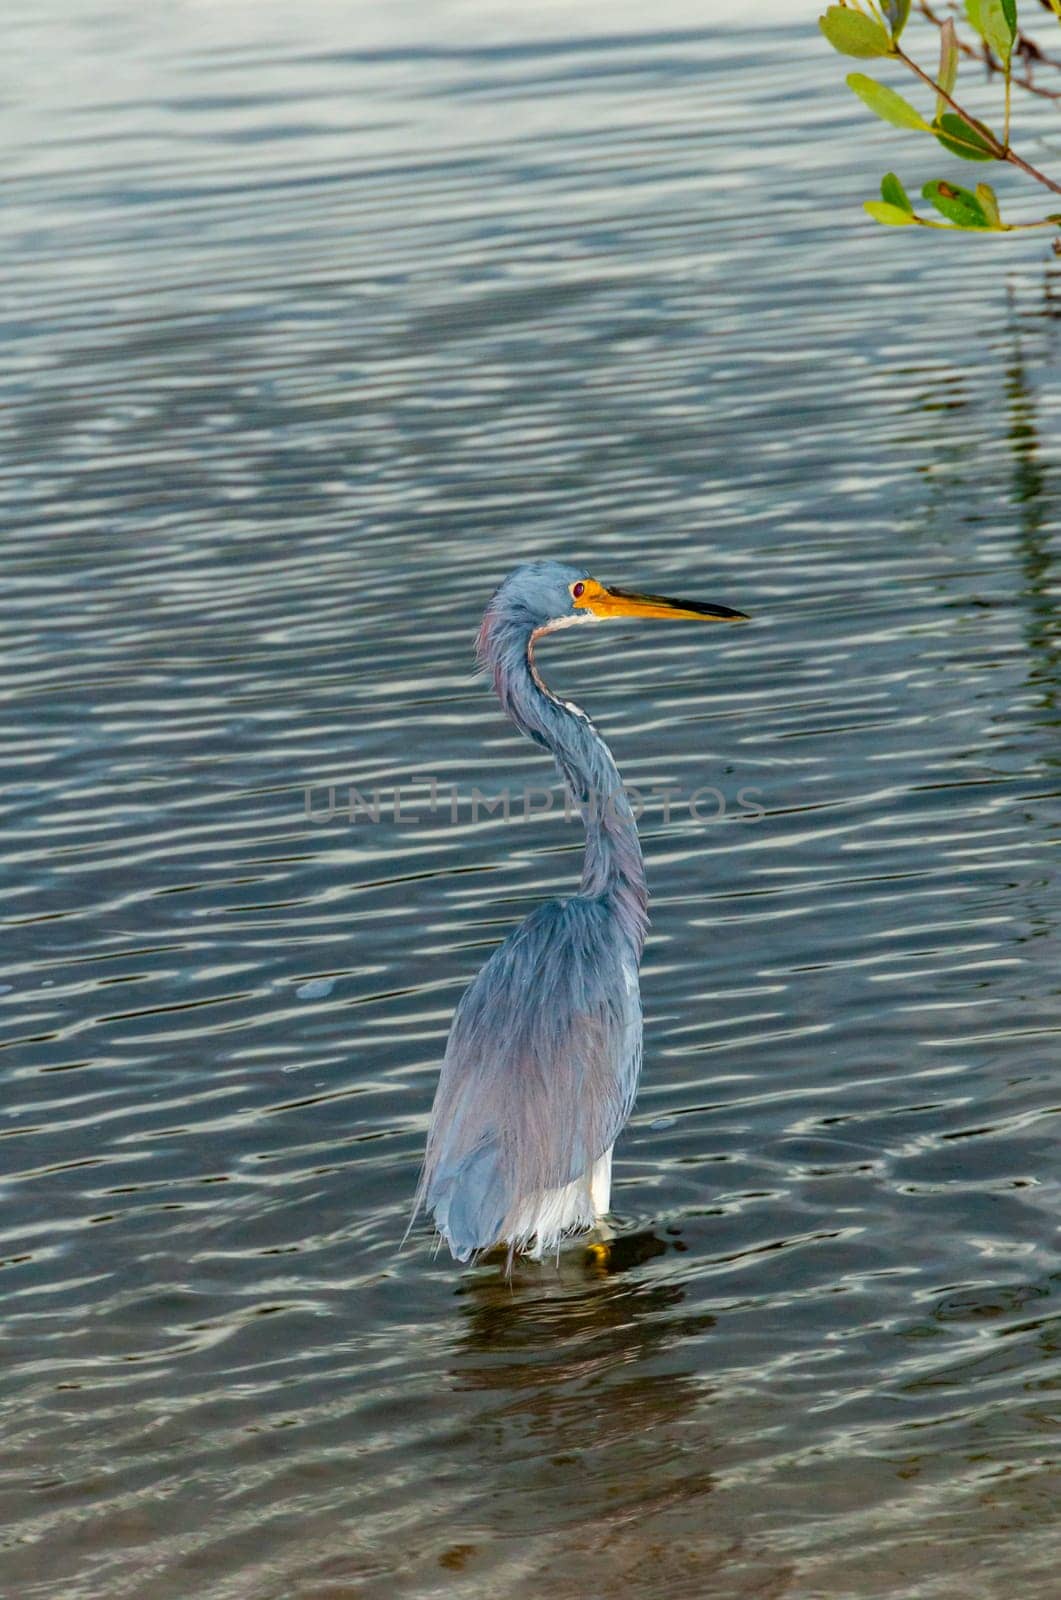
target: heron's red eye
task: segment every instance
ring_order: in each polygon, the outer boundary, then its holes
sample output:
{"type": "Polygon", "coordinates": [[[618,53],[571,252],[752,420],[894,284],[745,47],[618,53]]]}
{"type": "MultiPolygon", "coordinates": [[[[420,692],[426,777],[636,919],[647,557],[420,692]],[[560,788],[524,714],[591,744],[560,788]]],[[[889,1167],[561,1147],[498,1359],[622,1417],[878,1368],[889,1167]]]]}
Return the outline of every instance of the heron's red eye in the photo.
{"type": "Polygon", "coordinates": [[[575,599],[580,598],[584,592],[585,588],[585,584],[582,581],[575,583],[572,589],[572,594],[575,599]]]}

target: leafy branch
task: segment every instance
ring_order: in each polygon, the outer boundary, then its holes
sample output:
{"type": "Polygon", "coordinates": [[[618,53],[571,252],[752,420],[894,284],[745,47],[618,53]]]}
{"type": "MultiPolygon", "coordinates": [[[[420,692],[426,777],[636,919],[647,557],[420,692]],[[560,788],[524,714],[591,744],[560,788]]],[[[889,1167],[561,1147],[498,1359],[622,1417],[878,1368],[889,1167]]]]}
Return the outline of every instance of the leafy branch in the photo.
{"type": "MultiPolygon", "coordinates": [[[[1013,54],[1025,63],[1024,75],[1012,74],[1011,81],[1013,86],[1044,98],[1061,101],[1061,89],[1052,89],[1035,80],[1032,74],[1037,64],[1061,71],[1061,60],[1047,55],[1036,41],[1019,28],[1013,54]]],[[[958,36],[956,45],[960,53],[984,66],[989,73],[1002,72],[1002,68],[987,45],[980,42],[973,44],[958,36]]],[[[923,17],[938,28],[942,28],[948,19],[940,16],[926,0],[918,0],[917,8],[923,17]]],[[[1055,10],[1050,0],[1039,0],[1046,10],[1055,10]]],[[[1055,12],[1061,20],[1061,9],[1055,12]]]]}
{"type": "MultiPolygon", "coordinates": [[[[977,48],[959,40],[952,15],[942,19],[922,0],[920,11],[939,29],[939,64],[935,77],[907,53],[899,42],[911,11],[911,0],[844,0],[829,7],[818,23],[828,42],[841,53],[863,59],[882,57],[897,60],[936,95],[931,121],[895,90],[862,72],[849,73],[847,84],[877,116],[897,127],[930,133],[949,153],[970,161],[1007,163],[1019,169],[1028,179],[1061,196],[1061,185],[1013,148],[1010,139],[1012,84],[1041,92],[1028,78],[1013,78],[1014,54],[1029,63],[1031,56],[1055,66],[1018,27],[1017,0],[966,0],[966,14],[982,44],[977,48]],[[963,53],[1002,73],[1004,84],[1002,136],[970,113],[954,98],[960,57],[963,53]]],[[[924,184],[920,193],[945,220],[941,222],[917,213],[896,174],[888,173],[881,182],[881,199],[864,202],[866,211],[881,224],[912,225],[961,231],[1008,232],[1034,227],[1061,227],[1061,214],[1055,212],[1030,223],[1004,223],[995,191],[984,181],[973,190],[938,178],[924,184]]],[[[1061,0],[1044,1],[1061,21],[1061,0]]],[[[1061,254],[1061,239],[1053,245],[1061,254]]]]}

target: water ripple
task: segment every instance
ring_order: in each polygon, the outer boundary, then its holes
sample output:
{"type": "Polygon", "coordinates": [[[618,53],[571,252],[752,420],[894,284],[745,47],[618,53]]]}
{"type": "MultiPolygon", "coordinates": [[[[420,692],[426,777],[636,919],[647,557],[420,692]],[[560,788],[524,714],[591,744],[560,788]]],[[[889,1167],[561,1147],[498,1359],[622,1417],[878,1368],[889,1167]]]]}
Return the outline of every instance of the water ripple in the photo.
{"type": "Polygon", "coordinates": [[[956,260],[951,240],[880,236],[856,209],[891,134],[871,130],[805,15],[779,0],[725,25],[672,0],[650,22],[626,0],[568,17],[543,0],[508,16],[470,0],[348,11],[310,0],[298,9],[194,6],[169,19],[51,4],[14,18],[1,424],[4,551],[0,908],[8,937],[0,991],[2,1283],[0,1588],[24,1599],[323,1600],[324,1595],[755,1595],[1012,1594],[1012,1571],[1043,1595],[1054,1581],[1050,1395],[1056,1382],[1057,721],[1056,294],[1034,238],[956,260]],[[607,1253],[461,1274],[404,1231],[440,1050],[461,987],[520,915],[577,880],[579,833],[561,813],[471,815],[470,794],[552,782],[473,676],[470,645],[485,596],[515,559],[546,554],[581,559],[603,576],[731,600],[754,622],[722,638],[639,631],[552,640],[540,655],[549,681],[588,706],[640,791],[652,901],[644,1091],[616,1158],[615,1236],[607,1253]],[[718,789],[722,806],[667,811],[655,788],[718,789]],[[379,822],[349,811],[349,788],[383,796],[379,822]]]}

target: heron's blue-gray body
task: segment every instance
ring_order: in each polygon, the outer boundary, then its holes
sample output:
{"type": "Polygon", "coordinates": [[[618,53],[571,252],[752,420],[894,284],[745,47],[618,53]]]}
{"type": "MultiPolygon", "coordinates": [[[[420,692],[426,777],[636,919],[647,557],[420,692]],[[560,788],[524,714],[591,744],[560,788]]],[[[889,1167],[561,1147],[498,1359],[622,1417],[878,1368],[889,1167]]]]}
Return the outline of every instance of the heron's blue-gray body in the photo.
{"type": "Polygon", "coordinates": [[[571,1230],[588,1227],[609,1208],[611,1148],[633,1105],[641,1063],[642,1022],[637,973],[647,924],[647,892],[636,825],[611,754],[585,714],[553,697],[535,671],[531,655],[534,636],[554,625],[571,583],[587,574],[550,562],[519,569],[494,595],[479,634],[479,657],[491,671],[501,704],[516,726],[549,751],[580,806],[586,827],[586,852],[579,894],[540,906],[498,948],[461,999],[454,1018],[434,1105],[421,1193],[453,1255],[462,1261],[496,1242],[540,1256],[571,1230]]]}
{"type": "Polygon", "coordinates": [[[490,670],[502,707],[518,728],[552,755],[584,818],[586,846],[579,894],[540,906],[495,952],[462,998],[455,1013],[436,1094],[417,1204],[426,1203],[453,1255],[462,1261],[497,1243],[541,1257],[569,1231],[586,1228],[609,1209],[612,1147],[633,1106],[640,1069],[642,1030],[638,970],[647,924],[647,891],[635,821],[610,752],[582,710],[555,698],[535,671],[534,640],[547,631],[616,616],[671,617],[730,621],[743,616],[727,607],[606,588],[580,569],[553,562],[533,562],[512,572],[490,600],[477,641],[480,663],[490,670]]]}

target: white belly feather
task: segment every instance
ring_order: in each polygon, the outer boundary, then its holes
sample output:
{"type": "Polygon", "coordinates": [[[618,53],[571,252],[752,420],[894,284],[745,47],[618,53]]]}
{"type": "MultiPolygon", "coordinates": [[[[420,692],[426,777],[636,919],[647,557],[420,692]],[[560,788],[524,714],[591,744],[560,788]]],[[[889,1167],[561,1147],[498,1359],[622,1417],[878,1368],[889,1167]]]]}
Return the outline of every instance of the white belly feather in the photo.
{"type": "Polygon", "coordinates": [[[534,1259],[540,1260],[543,1254],[558,1246],[562,1236],[569,1231],[588,1229],[609,1210],[613,1145],[607,1149],[584,1176],[563,1186],[542,1192],[522,1208],[503,1241],[509,1243],[533,1240],[533,1247],[523,1250],[534,1259]]]}

